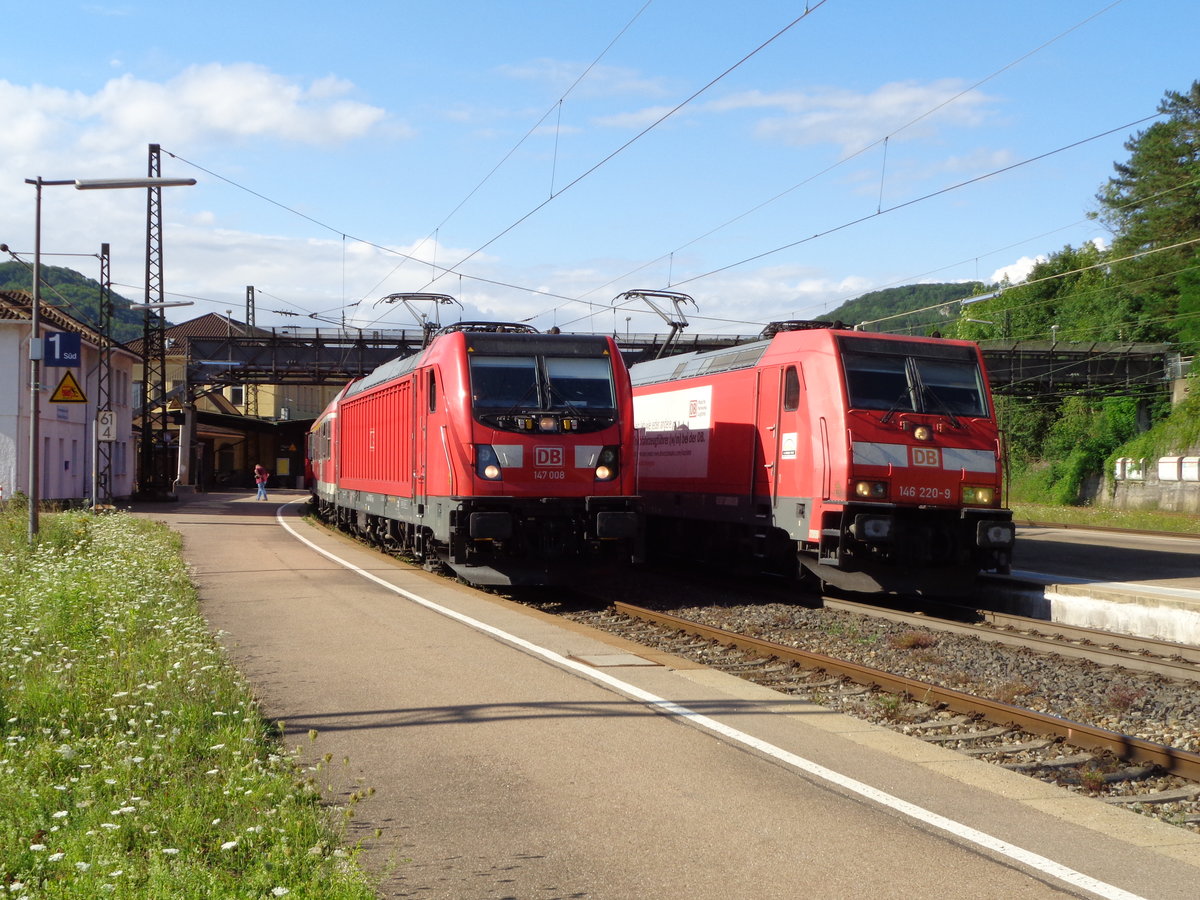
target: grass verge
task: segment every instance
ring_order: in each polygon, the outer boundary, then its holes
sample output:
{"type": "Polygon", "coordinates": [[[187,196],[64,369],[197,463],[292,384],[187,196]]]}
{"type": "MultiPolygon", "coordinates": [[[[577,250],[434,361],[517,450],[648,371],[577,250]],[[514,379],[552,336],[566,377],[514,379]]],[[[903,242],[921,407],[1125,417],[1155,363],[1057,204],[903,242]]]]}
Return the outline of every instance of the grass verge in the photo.
{"type": "Polygon", "coordinates": [[[356,849],[340,847],[340,835],[311,780],[304,781],[293,756],[283,753],[270,724],[262,718],[248,690],[207,629],[181,557],[178,538],[162,526],[126,515],[55,514],[43,516],[36,549],[27,545],[25,509],[12,503],[0,513],[0,728],[0,891],[11,897],[92,898],[109,894],[125,898],[374,898],[374,886],[358,865],[356,849]]]}
{"type": "Polygon", "coordinates": [[[1126,529],[1200,535],[1200,516],[1150,510],[1127,510],[1096,506],[1066,506],[1013,502],[1010,507],[1017,522],[1032,522],[1126,529]]]}

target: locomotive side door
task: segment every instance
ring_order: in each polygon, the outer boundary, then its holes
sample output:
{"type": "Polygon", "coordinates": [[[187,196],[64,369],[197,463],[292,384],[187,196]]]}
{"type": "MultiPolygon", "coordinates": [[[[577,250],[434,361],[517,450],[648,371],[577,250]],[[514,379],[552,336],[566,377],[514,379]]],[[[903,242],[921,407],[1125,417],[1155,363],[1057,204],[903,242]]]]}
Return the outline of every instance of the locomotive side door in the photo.
{"type": "Polygon", "coordinates": [[[770,367],[756,370],[754,424],[755,451],[753,455],[755,471],[752,480],[756,517],[766,514],[773,519],[773,509],[778,490],[779,469],[780,412],[781,380],[783,372],[781,367],[770,367]]]}
{"type": "Polygon", "coordinates": [[[436,410],[438,401],[435,370],[431,367],[416,373],[417,390],[414,391],[413,429],[410,439],[413,446],[412,463],[413,467],[412,484],[412,499],[419,518],[425,516],[429,493],[428,476],[428,459],[431,451],[429,429],[430,410],[436,410]]]}

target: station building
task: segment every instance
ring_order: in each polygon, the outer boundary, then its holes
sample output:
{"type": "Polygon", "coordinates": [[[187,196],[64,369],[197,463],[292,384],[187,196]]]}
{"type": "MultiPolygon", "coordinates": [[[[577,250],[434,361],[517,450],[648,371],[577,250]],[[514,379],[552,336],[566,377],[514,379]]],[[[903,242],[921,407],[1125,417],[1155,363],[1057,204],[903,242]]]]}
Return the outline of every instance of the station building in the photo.
{"type": "MultiPolygon", "coordinates": [[[[91,497],[96,460],[96,428],[100,397],[102,336],[93,328],[74,318],[53,302],[43,300],[40,306],[40,336],[43,340],[57,333],[79,335],[81,348],[76,365],[58,365],[47,359],[40,368],[39,389],[40,496],[43,501],[70,504],[86,503],[91,497]]],[[[31,419],[30,358],[32,296],[24,291],[0,291],[0,382],[9,386],[0,390],[0,497],[6,501],[17,493],[30,494],[28,457],[31,419]]],[[[107,380],[108,402],[113,424],[108,456],[108,483],[113,497],[130,496],[135,486],[136,448],[134,429],[133,383],[136,354],[121,345],[112,345],[111,372],[107,380]]]]}
{"type": "MultiPolygon", "coordinates": [[[[305,439],[308,426],[342,385],[189,383],[189,338],[252,334],[255,330],[227,316],[206,315],[165,330],[166,430],[154,440],[160,471],[167,472],[171,490],[252,489],[252,466],[261,463],[274,473],[273,487],[302,487],[304,480],[305,439]],[[187,448],[186,465],[179,465],[181,439],[187,448]]],[[[91,506],[97,486],[94,472],[107,470],[107,495],[119,502],[139,493],[143,362],[141,340],[112,346],[106,408],[111,412],[111,441],[102,455],[98,447],[97,414],[101,407],[101,349],[104,341],[99,332],[44,297],[40,309],[42,339],[57,333],[78,334],[81,348],[76,365],[41,364],[39,383],[39,497],[44,503],[68,506],[91,506]]],[[[24,290],[0,291],[0,380],[9,387],[0,391],[0,502],[29,491],[31,295],[24,290]]]]}

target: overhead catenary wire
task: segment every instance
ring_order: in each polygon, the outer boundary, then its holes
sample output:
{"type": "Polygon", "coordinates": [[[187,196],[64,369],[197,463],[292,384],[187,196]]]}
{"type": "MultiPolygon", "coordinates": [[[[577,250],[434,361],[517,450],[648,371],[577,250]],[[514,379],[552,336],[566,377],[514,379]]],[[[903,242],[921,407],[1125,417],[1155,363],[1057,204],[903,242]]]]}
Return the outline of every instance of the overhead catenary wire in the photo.
{"type": "MultiPolygon", "coordinates": [[[[568,183],[561,189],[526,213],[447,270],[452,272],[527,220],[555,199],[587,178],[722,80],[825,4],[829,0],[815,0],[807,5],[803,13],[711,80],[668,111],[664,113],[632,137],[568,183]]],[[[422,290],[428,289],[434,282],[429,282],[422,290]]]]}
{"type": "MultiPolygon", "coordinates": [[[[1159,113],[1106,131],[1021,161],[934,191],[888,208],[879,213],[862,216],[800,240],[700,275],[674,282],[674,288],[763,257],[836,232],[875,218],[880,215],[895,211],[971,185],[1090,142],[1127,129],[1159,117],[1159,113]]],[[[861,323],[863,325],[873,324],[891,319],[904,317],[961,302],[960,300],[940,302],[932,306],[861,323]]],[[[1110,260],[1106,262],[1118,262],[1122,260],[1110,260]]]]}
{"type": "MultiPolygon", "coordinates": [[[[1197,244],[1200,244],[1200,238],[1194,238],[1170,245],[1143,251],[1117,258],[1108,258],[1096,263],[1036,279],[1024,281],[1000,290],[1028,287],[1096,269],[1109,267],[1115,264],[1141,258],[1163,252],[1197,244]]],[[[857,323],[859,326],[872,325],[956,304],[962,304],[972,298],[965,298],[939,303],[931,306],[857,323]]]]}
{"type": "MultiPolygon", "coordinates": [[[[460,272],[454,272],[458,274],[460,279],[469,279],[480,282],[480,283],[491,284],[501,287],[524,291],[534,294],[536,296],[543,296],[548,299],[559,300],[565,304],[570,303],[580,303],[588,307],[592,310],[607,309],[609,308],[608,304],[590,303],[577,296],[568,296],[550,291],[542,290],[533,290],[520,285],[513,284],[509,282],[497,279],[480,278],[480,277],[460,272]]],[[[400,253],[393,248],[386,247],[382,247],[378,244],[368,241],[362,241],[363,243],[377,248],[389,253],[403,256],[407,259],[416,259],[415,257],[407,256],[406,254],[400,253]]],[[[444,274],[453,270],[453,267],[437,266],[436,263],[431,267],[436,272],[444,274]]],[[[340,235],[344,240],[348,238],[355,240],[361,240],[361,239],[352,237],[345,232],[340,230],[330,228],[340,235]]],[[[1118,2],[1110,4],[1102,10],[1093,15],[1098,15],[1117,5],[1122,0],[1118,0],[1118,2]]],[[[1064,35],[1061,34],[1046,42],[1041,46],[1046,46],[1064,35]]],[[[302,216],[310,221],[317,222],[317,220],[310,216],[305,215],[302,213],[295,213],[302,216]]],[[[696,276],[683,282],[679,282],[679,284],[684,284],[696,280],[696,278],[705,277],[702,275],[700,276],[696,276]]],[[[733,319],[724,320],[722,319],[714,318],[712,321],[730,321],[735,322],[739,320],[733,319]]],[[[1004,68],[1011,67],[1021,60],[1017,59],[1004,68]]],[[[347,303],[342,308],[344,309],[354,305],[353,303],[347,303]]],[[[1070,30],[1080,27],[1084,22],[1079,23],[1070,30]]],[[[282,208],[289,209],[289,208],[280,204],[275,204],[282,208]]],[[[899,207],[900,206],[889,208],[888,212],[899,207]]],[[[561,194],[561,190],[554,194],[556,195],[561,194]]],[[[715,271],[722,271],[728,266],[723,268],[715,271]]],[[[416,261],[424,262],[426,261],[417,259],[416,261]]],[[[1030,53],[1036,52],[1036,48],[1034,51],[1030,51],[1030,53]]],[[[962,184],[967,184],[971,182],[965,182],[962,184]]],[[[936,194],[928,195],[931,196],[936,196],[936,194]]],[[[461,262],[456,264],[457,265],[463,264],[461,262]]],[[[1070,33],[1069,32],[1063,32],[1063,34],[1070,33]]],[[[977,85],[983,81],[975,83],[977,85]]],[[[594,166],[589,172],[594,170],[594,166]]],[[[777,250],[770,252],[778,252],[778,248],[777,250]]],[[[997,71],[1005,71],[1001,69],[997,71]]],[[[296,210],[288,210],[294,212],[296,210]]],[[[326,228],[330,226],[322,226],[326,228]]],[[[807,12],[812,10],[805,10],[807,12]]],[[[910,203],[916,201],[909,201],[910,203]]],[[[1030,54],[1026,54],[1027,57],[1030,54]]],[[[950,100],[945,102],[951,102],[950,100]]],[[[892,132],[894,135],[896,132],[892,132]]],[[[556,310],[559,307],[555,307],[556,310]]],[[[810,240],[811,238],[805,239],[810,240]]],[[[929,113],[924,114],[928,115],[929,113]]]]}
{"type": "MultiPolygon", "coordinates": [[[[560,116],[563,102],[586,78],[651,4],[654,0],[646,0],[645,4],[637,11],[604,48],[551,106],[517,141],[475,186],[453,207],[430,233],[434,237],[436,250],[436,236],[440,231],[503,166],[530,137],[535,133],[551,114],[557,110],[560,116]]],[[[376,283],[367,293],[375,291],[404,264],[405,260],[376,283]]],[[[551,193],[553,196],[553,186],[554,174],[552,170],[551,177],[551,193]]],[[[557,163],[557,134],[556,132],[555,167],[557,163]]]]}
{"type": "MultiPolygon", "coordinates": [[[[869,142],[788,188],[757,204],[664,254],[602,284],[582,295],[581,299],[589,294],[609,287],[660,262],[693,245],[769,206],[786,196],[861,156],[881,144],[886,148],[889,140],[901,134],[1022,62],[1062,39],[1118,5],[1125,0],[1115,0],[1106,6],[995,70],[954,94],[917,115],[885,135],[869,142]]],[[[879,204],[878,212],[882,212],[883,178],[881,173],[879,204]]],[[[669,276],[667,286],[672,287],[685,282],[675,282],[669,276]]]]}
{"type": "MultiPolygon", "coordinates": [[[[594,173],[688,104],[708,90],[825,4],[829,0],[816,0],[807,5],[804,12],[721,73],[567,184],[452,266],[431,266],[439,274],[424,285],[422,292],[433,286],[439,278],[449,274],[457,274],[475,281],[524,290],[515,285],[458,272],[458,268],[518,226],[555,199],[594,173]]],[[[375,242],[350,235],[347,231],[332,226],[207,169],[185,158],[165,150],[169,156],[249,193],[279,208],[305,219],[322,228],[387,253],[397,255],[411,261],[424,262],[410,255],[375,242]]],[[[575,299],[543,291],[531,292],[567,301],[575,299]]],[[[339,307],[343,310],[357,305],[357,301],[339,307]]],[[[367,324],[367,328],[381,320],[382,316],[367,324]]]]}
{"type": "MultiPolygon", "coordinates": [[[[1116,207],[1118,211],[1142,205],[1150,201],[1156,200],[1175,192],[1200,186],[1200,178],[1195,178],[1129,201],[1116,207]]],[[[982,256],[995,254],[1076,226],[1084,221],[1089,221],[1094,216],[1089,216],[1084,219],[992,250],[982,256]]],[[[963,260],[940,268],[907,276],[887,284],[877,286],[874,290],[880,290],[899,285],[912,284],[935,272],[961,265],[963,260]]],[[[829,305],[837,306],[855,299],[854,297],[845,297],[829,305]]],[[[1020,287],[1027,282],[1019,282],[1003,288],[1006,290],[1020,287]]],[[[938,305],[948,305],[962,302],[961,299],[938,305]]],[[[1140,283],[1140,281],[1124,282],[1123,285],[1140,283]]],[[[1073,270],[1062,274],[1067,275],[1072,274],[1073,270]]]]}

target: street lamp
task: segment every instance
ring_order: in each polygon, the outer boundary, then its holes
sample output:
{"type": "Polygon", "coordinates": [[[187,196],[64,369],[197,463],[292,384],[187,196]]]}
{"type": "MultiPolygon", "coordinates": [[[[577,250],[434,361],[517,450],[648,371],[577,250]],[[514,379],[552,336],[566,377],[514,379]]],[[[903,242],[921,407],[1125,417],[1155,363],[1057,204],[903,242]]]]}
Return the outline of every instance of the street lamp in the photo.
{"type": "Polygon", "coordinates": [[[41,231],[42,190],[44,186],[74,185],[77,190],[136,188],[151,188],[195,185],[196,179],[162,178],[142,178],[87,180],[81,179],[47,180],[39,177],[24,181],[35,186],[36,197],[35,214],[34,255],[32,279],[30,358],[30,382],[29,479],[28,489],[29,503],[28,536],[31,545],[35,542],[39,528],[40,480],[40,458],[38,445],[40,437],[40,376],[43,347],[40,335],[41,231]]]}

